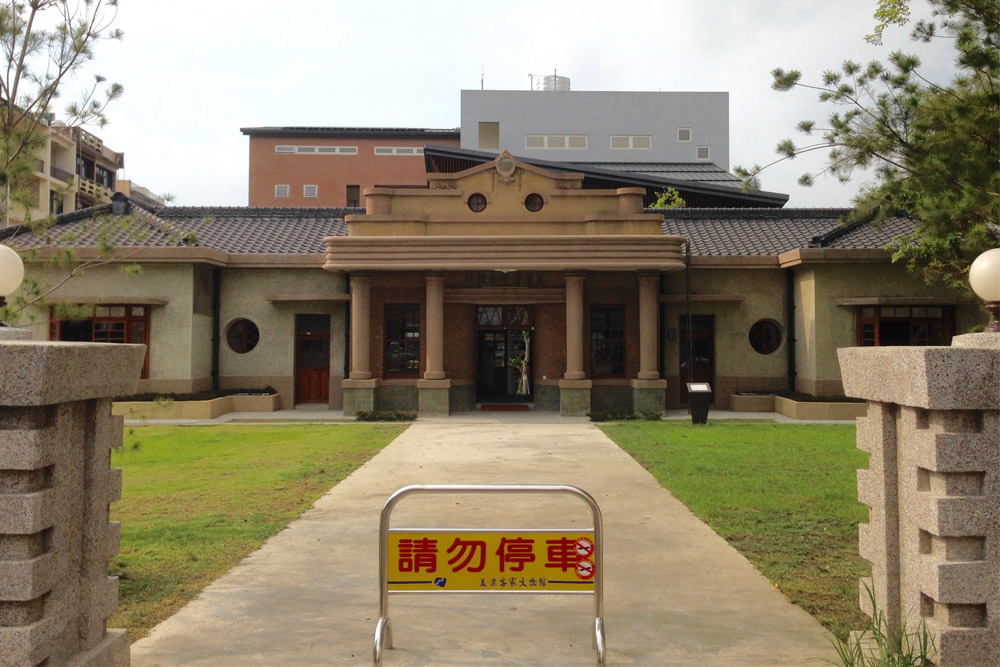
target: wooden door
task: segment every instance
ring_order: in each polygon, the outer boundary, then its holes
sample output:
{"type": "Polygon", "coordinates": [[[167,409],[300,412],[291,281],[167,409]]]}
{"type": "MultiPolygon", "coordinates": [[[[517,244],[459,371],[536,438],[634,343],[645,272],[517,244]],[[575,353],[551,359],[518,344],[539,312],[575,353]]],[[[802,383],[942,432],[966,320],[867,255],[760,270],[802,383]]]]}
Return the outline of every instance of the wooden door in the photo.
{"type": "Polygon", "coordinates": [[[296,392],[295,403],[329,403],[330,357],[330,315],[296,315],[296,365],[295,376],[296,392]]]}
{"type": "Polygon", "coordinates": [[[714,403],[714,315],[693,315],[691,319],[690,338],[687,316],[681,314],[679,323],[680,361],[680,403],[688,403],[687,382],[707,382],[712,388],[712,399],[714,403]]]}

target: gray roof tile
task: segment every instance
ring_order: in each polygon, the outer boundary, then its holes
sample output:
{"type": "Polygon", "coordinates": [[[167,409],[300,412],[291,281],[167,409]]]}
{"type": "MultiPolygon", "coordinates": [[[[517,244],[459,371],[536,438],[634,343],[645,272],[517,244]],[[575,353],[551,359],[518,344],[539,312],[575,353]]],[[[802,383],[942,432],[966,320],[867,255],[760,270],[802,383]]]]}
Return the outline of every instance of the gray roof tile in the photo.
{"type": "Polygon", "coordinates": [[[785,209],[689,209],[646,210],[665,214],[665,218],[662,228],[664,233],[682,235],[690,240],[692,254],[699,256],[775,255],[796,249],[812,247],[874,249],[882,249],[894,236],[912,231],[916,223],[911,219],[903,217],[890,218],[881,224],[868,223],[846,226],[840,221],[850,209],[795,208],[785,209]]]}
{"type": "MultiPolygon", "coordinates": [[[[321,254],[326,252],[324,237],[347,235],[346,215],[365,212],[362,208],[165,207],[151,211],[131,202],[131,211],[136,213],[132,223],[115,231],[109,242],[119,247],[182,247],[191,245],[234,254],[321,254]]],[[[881,249],[895,236],[912,232],[917,222],[907,217],[892,217],[881,223],[858,223],[846,226],[840,221],[850,209],[703,208],[647,209],[649,213],[663,213],[662,233],[681,235],[691,240],[692,254],[700,256],[748,256],[775,255],[802,247],[881,249]]],[[[54,227],[38,236],[25,227],[11,227],[0,232],[0,240],[22,249],[35,249],[56,244],[68,247],[94,247],[99,243],[97,217],[110,214],[111,205],[107,204],[59,216],[54,227]]]]}
{"type": "MultiPolygon", "coordinates": [[[[346,235],[345,215],[364,212],[362,208],[266,208],[244,207],[165,207],[153,212],[132,203],[131,209],[136,215],[131,223],[115,230],[109,241],[119,247],[203,247],[227,253],[248,254],[322,254],[326,251],[324,237],[346,235]]],[[[21,249],[36,249],[55,244],[67,247],[94,247],[98,242],[97,234],[101,227],[96,218],[110,214],[110,203],[59,216],[54,227],[38,236],[25,227],[14,227],[3,230],[2,240],[21,249]]]]}

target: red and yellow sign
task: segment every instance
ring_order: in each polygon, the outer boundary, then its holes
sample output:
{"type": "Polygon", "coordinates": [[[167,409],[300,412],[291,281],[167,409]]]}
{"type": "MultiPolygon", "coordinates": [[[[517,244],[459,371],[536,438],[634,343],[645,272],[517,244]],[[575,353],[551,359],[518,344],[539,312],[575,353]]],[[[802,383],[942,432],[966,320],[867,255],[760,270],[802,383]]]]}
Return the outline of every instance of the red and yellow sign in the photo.
{"type": "Polygon", "coordinates": [[[388,590],[392,592],[421,591],[532,592],[565,592],[572,591],[593,593],[596,570],[595,545],[593,530],[569,531],[504,530],[492,531],[432,530],[390,530],[388,536],[388,590]]]}

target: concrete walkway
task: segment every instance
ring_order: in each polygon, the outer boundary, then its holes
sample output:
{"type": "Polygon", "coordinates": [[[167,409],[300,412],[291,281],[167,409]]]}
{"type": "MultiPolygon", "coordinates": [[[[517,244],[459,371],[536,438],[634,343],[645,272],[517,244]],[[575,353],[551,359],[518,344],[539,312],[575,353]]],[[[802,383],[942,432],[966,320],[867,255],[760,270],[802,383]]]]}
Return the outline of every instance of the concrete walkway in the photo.
{"type": "MultiPolygon", "coordinates": [[[[565,483],[588,490],[603,508],[605,533],[605,616],[609,664],[670,665],[813,665],[836,658],[825,630],[805,612],[790,603],[742,557],[657,483],[648,473],[585,419],[562,418],[550,413],[506,413],[419,420],[389,446],[319,500],[315,506],[132,647],[132,665],[257,665],[370,664],[373,632],[378,614],[378,516],[385,499],[400,486],[416,483],[565,483]]],[[[414,595],[390,597],[395,649],[386,653],[384,665],[588,665],[596,659],[590,643],[594,604],[590,596],[540,595],[414,595]]],[[[564,528],[590,525],[589,511],[578,499],[529,496],[427,496],[404,499],[393,514],[394,527],[471,527],[564,528]]]]}

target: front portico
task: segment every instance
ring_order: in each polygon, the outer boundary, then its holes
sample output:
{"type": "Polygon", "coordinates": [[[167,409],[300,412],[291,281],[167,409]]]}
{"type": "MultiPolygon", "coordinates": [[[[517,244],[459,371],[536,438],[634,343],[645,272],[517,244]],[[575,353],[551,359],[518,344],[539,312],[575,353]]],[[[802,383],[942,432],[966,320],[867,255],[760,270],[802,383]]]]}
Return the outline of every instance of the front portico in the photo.
{"type": "Polygon", "coordinates": [[[662,216],[642,212],[643,189],[581,190],[582,175],[549,172],[521,163],[505,152],[494,161],[456,174],[428,174],[428,189],[366,189],[367,213],[347,217],[348,236],[327,238],[326,270],[348,274],[351,294],[350,373],[343,381],[345,414],[366,410],[406,409],[434,415],[473,409],[477,403],[530,402],[536,407],[578,416],[594,410],[660,412],[664,409],[666,382],[661,376],[658,355],[659,284],[662,272],[682,270],[681,237],[661,234],[662,216]]]}

